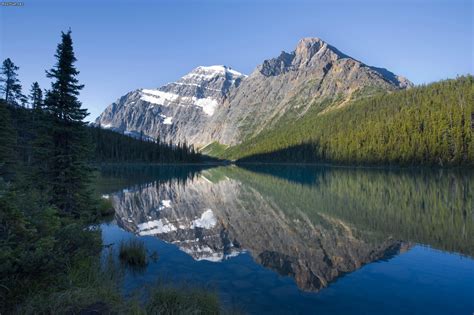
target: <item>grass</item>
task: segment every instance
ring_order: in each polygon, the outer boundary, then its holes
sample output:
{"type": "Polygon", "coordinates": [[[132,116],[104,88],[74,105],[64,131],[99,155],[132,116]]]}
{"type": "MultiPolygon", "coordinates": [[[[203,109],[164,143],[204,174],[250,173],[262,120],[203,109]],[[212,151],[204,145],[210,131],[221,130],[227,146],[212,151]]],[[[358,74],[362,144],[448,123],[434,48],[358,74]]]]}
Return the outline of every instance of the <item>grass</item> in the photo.
{"type": "Polygon", "coordinates": [[[48,290],[42,290],[34,292],[20,305],[16,309],[12,314],[134,314],[138,315],[159,314],[214,314],[229,313],[223,311],[216,293],[205,289],[189,287],[184,285],[178,286],[173,286],[162,283],[158,283],[153,286],[143,288],[128,297],[124,297],[121,292],[124,270],[123,266],[116,263],[111,250],[105,262],[101,264],[96,257],[85,258],[67,271],[65,278],[60,280],[61,284],[52,287],[48,290]]]}
{"type": "Polygon", "coordinates": [[[168,314],[242,314],[238,309],[225,310],[220,303],[217,293],[204,288],[194,287],[184,284],[178,285],[159,282],[153,285],[146,286],[127,296],[123,296],[121,289],[125,269],[123,265],[118,263],[110,249],[108,258],[102,263],[95,257],[86,257],[68,270],[65,277],[60,279],[59,283],[46,290],[36,290],[30,294],[26,300],[15,308],[12,314],[133,314],[137,315],[168,314]]]}
{"type": "Polygon", "coordinates": [[[121,241],[119,249],[119,257],[121,261],[133,267],[143,267],[147,265],[147,254],[144,242],[135,238],[133,238],[126,241],[121,241]]]}
{"type": "Polygon", "coordinates": [[[21,314],[76,314],[85,309],[100,309],[102,314],[115,312],[119,312],[124,308],[123,299],[118,288],[122,277],[122,272],[118,266],[114,263],[112,258],[109,258],[106,264],[102,267],[97,257],[87,257],[78,262],[66,272],[65,276],[58,279],[58,283],[56,283],[45,290],[36,290],[29,295],[25,301],[18,306],[14,313],[21,314]]]}
{"type": "Polygon", "coordinates": [[[217,294],[202,289],[182,287],[159,286],[151,290],[148,300],[145,306],[146,314],[220,314],[220,306],[217,294]]]}

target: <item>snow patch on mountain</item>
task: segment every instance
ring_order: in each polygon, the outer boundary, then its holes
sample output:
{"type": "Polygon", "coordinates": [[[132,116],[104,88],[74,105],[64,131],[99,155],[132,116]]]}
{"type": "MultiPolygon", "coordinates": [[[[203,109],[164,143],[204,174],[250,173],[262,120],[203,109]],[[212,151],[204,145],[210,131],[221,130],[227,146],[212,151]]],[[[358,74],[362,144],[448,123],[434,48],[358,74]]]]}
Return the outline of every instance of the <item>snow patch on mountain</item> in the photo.
{"type": "Polygon", "coordinates": [[[208,98],[203,98],[199,99],[196,99],[195,101],[195,105],[202,108],[203,112],[209,116],[212,116],[214,113],[218,105],[218,101],[214,100],[216,99],[208,98]]]}
{"type": "Polygon", "coordinates": [[[144,89],[140,91],[142,92],[142,94],[140,98],[142,100],[153,104],[166,106],[170,104],[168,103],[174,102],[179,99],[180,96],[176,94],[165,92],[158,90],[144,89]]]}
{"type": "Polygon", "coordinates": [[[167,117],[163,120],[163,124],[167,125],[171,125],[172,123],[172,121],[173,117],[167,117]]]}
{"type": "MultiPolygon", "coordinates": [[[[190,106],[194,105],[198,107],[202,108],[203,112],[209,116],[211,116],[214,114],[215,110],[219,103],[218,101],[214,99],[209,97],[205,98],[190,97],[182,96],[175,94],[158,90],[143,89],[140,97],[142,100],[152,104],[164,106],[178,105],[179,106],[190,106]]],[[[165,124],[171,124],[172,117],[166,117],[163,122],[165,124]]]]}

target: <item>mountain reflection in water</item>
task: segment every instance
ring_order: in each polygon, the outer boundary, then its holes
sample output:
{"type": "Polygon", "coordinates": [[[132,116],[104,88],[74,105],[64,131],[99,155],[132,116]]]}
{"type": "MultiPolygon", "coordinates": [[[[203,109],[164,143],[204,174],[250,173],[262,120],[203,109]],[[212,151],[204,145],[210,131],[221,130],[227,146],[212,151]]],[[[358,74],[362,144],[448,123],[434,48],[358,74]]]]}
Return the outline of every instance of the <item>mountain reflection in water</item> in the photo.
{"type": "Polygon", "coordinates": [[[254,166],[243,167],[229,166],[176,172],[169,169],[157,179],[140,184],[128,185],[126,189],[110,194],[115,207],[117,225],[140,236],[153,235],[166,242],[174,244],[195,259],[220,262],[247,251],[257,263],[284,276],[291,276],[301,290],[318,291],[342,275],[355,271],[363,265],[407,251],[416,242],[439,249],[474,256],[473,195],[473,176],[469,172],[417,170],[419,171],[331,168],[308,166],[254,166]]]}

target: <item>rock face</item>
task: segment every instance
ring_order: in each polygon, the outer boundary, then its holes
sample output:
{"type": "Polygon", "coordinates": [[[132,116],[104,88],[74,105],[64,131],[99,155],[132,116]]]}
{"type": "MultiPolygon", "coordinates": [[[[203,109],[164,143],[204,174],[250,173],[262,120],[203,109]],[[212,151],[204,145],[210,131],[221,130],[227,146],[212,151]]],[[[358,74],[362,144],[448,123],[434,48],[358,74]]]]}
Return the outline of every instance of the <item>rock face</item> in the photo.
{"type": "Polygon", "coordinates": [[[396,75],[387,70],[368,66],[344,54],[320,39],[316,38],[303,38],[292,53],[282,52],[279,57],[264,61],[248,77],[225,66],[198,67],[177,81],[156,89],[141,89],[129,93],[110,105],[95,121],[105,128],[111,128],[122,131],[143,133],[153,138],[159,137],[164,140],[173,142],[186,141],[200,147],[215,141],[230,145],[237,144],[247,137],[255,135],[286,117],[294,118],[304,114],[311,106],[315,106],[330,98],[339,100],[333,106],[342,105],[348,101],[354,93],[367,88],[390,90],[404,89],[413,85],[406,79],[396,75]]]}
{"type": "MultiPolygon", "coordinates": [[[[388,237],[369,241],[361,237],[362,233],[341,220],[319,213],[315,213],[313,207],[304,208],[296,205],[289,212],[286,206],[265,193],[258,185],[265,183],[265,178],[259,175],[246,182],[233,177],[238,169],[228,172],[224,170],[215,169],[203,172],[201,177],[188,180],[185,185],[181,182],[177,181],[159,185],[151,184],[113,194],[112,199],[116,212],[116,219],[120,226],[139,235],[153,235],[169,243],[173,243],[196,260],[221,261],[248,251],[256,262],[283,275],[293,277],[298,286],[303,290],[314,291],[320,290],[343,274],[356,270],[365,264],[398,252],[404,244],[388,237]],[[218,177],[219,181],[210,182],[218,177]]],[[[248,174],[242,172],[242,178],[247,178],[248,174]]]]}
{"type": "Polygon", "coordinates": [[[198,67],[177,81],[156,89],[140,89],[129,93],[107,107],[96,121],[104,128],[110,128],[121,132],[138,133],[142,132],[155,140],[158,136],[162,141],[184,142],[200,144],[211,141],[208,135],[201,133],[210,122],[212,117],[220,104],[225,100],[230,89],[238,86],[245,76],[225,66],[212,66],[208,67],[198,67]]]}

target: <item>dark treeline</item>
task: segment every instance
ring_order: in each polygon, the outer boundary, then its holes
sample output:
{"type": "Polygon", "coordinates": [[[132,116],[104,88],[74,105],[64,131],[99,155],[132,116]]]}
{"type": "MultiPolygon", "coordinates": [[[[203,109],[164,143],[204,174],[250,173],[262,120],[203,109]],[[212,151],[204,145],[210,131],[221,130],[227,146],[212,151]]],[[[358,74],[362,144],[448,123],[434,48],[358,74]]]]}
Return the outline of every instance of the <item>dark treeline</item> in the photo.
{"type": "Polygon", "coordinates": [[[347,164],[406,165],[434,165],[445,166],[474,165],[474,77],[467,76],[392,93],[383,93],[370,97],[361,98],[342,108],[329,110],[324,113],[316,109],[296,121],[287,121],[274,129],[261,134],[225,151],[222,157],[244,161],[273,162],[277,161],[294,162],[331,162],[347,164]]]}
{"type": "Polygon", "coordinates": [[[179,143],[175,145],[171,143],[166,143],[159,141],[152,141],[145,139],[138,139],[123,135],[111,130],[107,130],[97,127],[89,127],[88,131],[94,144],[94,152],[93,157],[95,162],[140,162],[163,163],[190,163],[203,161],[204,159],[199,153],[195,151],[193,145],[189,146],[185,143],[179,143]]]}
{"type": "MultiPolygon", "coordinates": [[[[193,146],[188,146],[186,143],[174,145],[171,143],[138,139],[112,131],[86,125],[83,126],[88,148],[87,158],[90,163],[123,163],[132,162],[155,163],[193,163],[207,161],[213,160],[207,157],[205,158],[200,154],[194,150],[193,146]]],[[[4,101],[0,99],[0,106],[2,106],[9,112],[8,116],[11,124],[17,136],[16,140],[17,144],[18,156],[25,162],[33,162],[34,151],[39,148],[35,147],[43,145],[39,139],[42,135],[41,132],[45,132],[45,127],[50,124],[53,118],[48,111],[40,109],[36,110],[31,109],[20,106],[10,106],[4,101]]]]}

